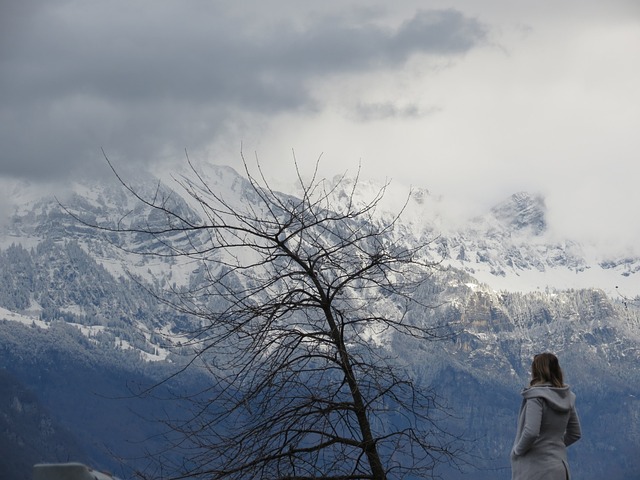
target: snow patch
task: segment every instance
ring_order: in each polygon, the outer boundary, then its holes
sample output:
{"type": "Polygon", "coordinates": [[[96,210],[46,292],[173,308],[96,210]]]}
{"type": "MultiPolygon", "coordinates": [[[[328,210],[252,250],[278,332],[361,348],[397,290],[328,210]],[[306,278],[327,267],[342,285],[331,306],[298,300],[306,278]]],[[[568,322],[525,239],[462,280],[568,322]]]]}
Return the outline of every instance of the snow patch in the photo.
{"type": "Polygon", "coordinates": [[[21,323],[28,326],[36,326],[40,328],[48,329],[49,328],[48,324],[41,320],[37,317],[16,313],[1,307],[0,308],[0,320],[6,320],[21,323]]]}

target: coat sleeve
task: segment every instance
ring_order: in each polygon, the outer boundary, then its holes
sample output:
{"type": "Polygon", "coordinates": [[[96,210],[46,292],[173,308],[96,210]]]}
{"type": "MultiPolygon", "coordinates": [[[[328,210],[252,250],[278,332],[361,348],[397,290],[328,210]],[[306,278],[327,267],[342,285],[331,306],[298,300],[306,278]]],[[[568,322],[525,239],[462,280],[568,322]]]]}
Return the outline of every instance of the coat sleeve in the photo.
{"type": "Polygon", "coordinates": [[[523,413],[524,415],[524,421],[522,431],[522,433],[513,448],[513,452],[516,456],[523,455],[529,450],[538,437],[540,433],[542,417],[544,405],[544,400],[540,398],[532,398],[526,400],[523,413]]]}
{"type": "Polygon", "coordinates": [[[570,412],[570,416],[564,436],[564,441],[566,447],[574,443],[581,438],[581,427],[577,413],[575,408],[572,408],[570,412]]]}

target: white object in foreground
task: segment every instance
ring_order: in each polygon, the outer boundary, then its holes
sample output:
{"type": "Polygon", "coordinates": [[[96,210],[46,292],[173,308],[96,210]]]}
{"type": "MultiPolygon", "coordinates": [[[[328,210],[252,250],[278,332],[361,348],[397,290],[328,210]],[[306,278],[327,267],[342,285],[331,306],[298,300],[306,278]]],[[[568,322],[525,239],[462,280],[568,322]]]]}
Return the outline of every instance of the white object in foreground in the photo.
{"type": "Polygon", "coordinates": [[[36,464],[33,468],[33,480],[118,480],[117,477],[94,470],[81,463],[62,463],[58,464],[36,464]]]}

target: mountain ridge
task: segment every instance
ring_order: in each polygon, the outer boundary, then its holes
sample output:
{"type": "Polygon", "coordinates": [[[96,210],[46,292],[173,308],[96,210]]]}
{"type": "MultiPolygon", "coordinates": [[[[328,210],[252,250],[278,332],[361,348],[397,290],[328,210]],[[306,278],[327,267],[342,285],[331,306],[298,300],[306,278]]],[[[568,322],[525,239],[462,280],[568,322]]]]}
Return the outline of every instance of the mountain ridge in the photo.
{"type": "MultiPolygon", "coordinates": [[[[481,215],[462,221],[452,228],[446,218],[447,207],[442,197],[434,196],[425,187],[403,192],[401,187],[389,184],[379,210],[379,218],[388,220],[402,211],[400,226],[405,234],[433,242],[435,258],[439,258],[446,264],[466,271],[498,289],[513,291],[531,291],[542,288],[571,288],[598,287],[613,295],[622,292],[630,298],[640,294],[640,254],[628,252],[617,255],[601,253],[597,245],[568,238],[557,238],[549,230],[548,212],[543,196],[527,192],[516,192],[481,215]]],[[[116,181],[99,184],[76,184],[60,198],[60,203],[89,216],[88,220],[104,220],[108,216],[119,215],[118,221],[129,222],[133,217],[140,221],[140,210],[116,181]]],[[[58,230],[46,227],[48,234],[61,235],[66,231],[85,228],[72,221],[51,196],[38,198],[34,193],[21,195],[30,200],[16,208],[5,225],[5,234],[0,236],[0,246],[6,248],[11,241],[28,243],[38,232],[21,231],[31,222],[51,222],[58,230]]],[[[248,194],[246,180],[230,167],[209,166],[201,175],[222,197],[252,202],[242,196],[248,194]]],[[[131,187],[148,196],[161,194],[182,205],[176,205],[182,212],[189,208],[197,215],[197,207],[179,186],[141,175],[146,181],[139,179],[131,187]]],[[[351,193],[355,180],[339,176],[329,181],[337,202],[351,193]]],[[[385,186],[360,179],[356,199],[373,197],[385,186]]],[[[186,171],[184,177],[177,177],[178,181],[190,177],[186,171]]]]}

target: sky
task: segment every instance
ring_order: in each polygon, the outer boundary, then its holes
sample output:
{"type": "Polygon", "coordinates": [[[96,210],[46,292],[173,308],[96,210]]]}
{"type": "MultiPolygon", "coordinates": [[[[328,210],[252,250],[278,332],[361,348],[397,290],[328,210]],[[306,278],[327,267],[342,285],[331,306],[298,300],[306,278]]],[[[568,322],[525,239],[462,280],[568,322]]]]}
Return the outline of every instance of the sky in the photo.
{"type": "Polygon", "coordinates": [[[267,176],[285,182],[294,180],[293,155],[303,171],[310,171],[318,158],[323,176],[360,171],[363,178],[389,179],[396,184],[426,188],[450,201],[452,217],[475,216],[520,190],[545,196],[551,226],[559,235],[600,241],[606,247],[639,252],[640,160],[640,4],[637,0],[487,1],[276,0],[216,1],[200,0],[3,0],[0,4],[0,180],[25,180],[35,184],[64,186],[73,176],[107,175],[102,149],[117,167],[170,171],[185,168],[185,150],[196,164],[216,163],[241,169],[241,153],[251,164],[257,157],[267,176]]]}

